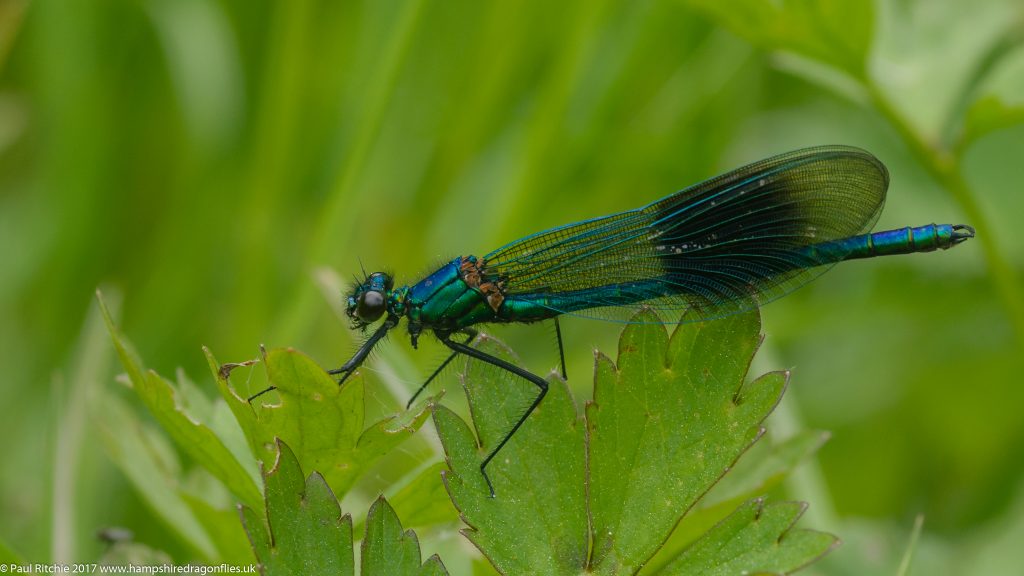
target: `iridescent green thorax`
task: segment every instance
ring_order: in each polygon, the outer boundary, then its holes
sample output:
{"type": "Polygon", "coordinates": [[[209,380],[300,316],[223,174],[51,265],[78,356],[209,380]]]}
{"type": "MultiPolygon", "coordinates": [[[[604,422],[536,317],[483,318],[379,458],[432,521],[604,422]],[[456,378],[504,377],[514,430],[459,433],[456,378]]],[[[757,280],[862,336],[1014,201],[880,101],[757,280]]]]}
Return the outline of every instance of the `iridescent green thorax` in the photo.
{"type": "Polygon", "coordinates": [[[453,331],[482,322],[500,321],[495,314],[501,307],[504,297],[498,284],[487,280],[483,275],[477,257],[467,256],[454,259],[415,285],[394,291],[393,314],[408,316],[410,332],[416,335],[425,327],[443,331],[453,331]]]}
{"type": "Polygon", "coordinates": [[[402,317],[406,315],[407,311],[407,304],[408,294],[411,289],[407,286],[401,286],[389,292],[387,296],[388,307],[388,311],[392,314],[398,317],[402,317]]]}

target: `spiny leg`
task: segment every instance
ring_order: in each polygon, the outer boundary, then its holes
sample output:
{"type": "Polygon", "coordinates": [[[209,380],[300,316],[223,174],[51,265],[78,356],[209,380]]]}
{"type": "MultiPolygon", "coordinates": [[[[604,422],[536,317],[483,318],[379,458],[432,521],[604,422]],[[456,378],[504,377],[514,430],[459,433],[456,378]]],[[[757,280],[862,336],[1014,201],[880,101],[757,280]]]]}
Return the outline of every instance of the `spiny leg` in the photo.
{"type": "Polygon", "coordinates": [[[559,350],[561,373],[563,380],[567,380],[567,376],[565,358],[562,337],[558,316],[554,317],[555,332],[559,350]]]}
{"type": "Polygon", "coordinates": [[[457,353],[461,353],[484,362],[503,369],[523,378],[537,386],[540,390],[539,394],[510,430],[490,453],[485,457],[480,466],[480,470],[487,484],[492,499],[495,495],[492,483],[486,472],[486,467],[523,424],[544,398],[548,390],[548,383],[540,377],[526,370],[508,362],[461,343],[455,342],[446,337],[442,342],[457,353]]]}
{"type": "Polygon", "coordinates": [[[357,351],[347,362],[337,369],[328,370],[328,374],[333,375],[343,374],[338,382],[339,386],[344,383],[349,376],[363,363],[377,343],[386,335],[388,331],[396,325],[398,321],[398,317],[394,316],[389,316],[385,321],[357,351]]]}
{"type": "MultiPolygon", "coordinates": [[[[387,331],[394,327],[397,323],[397,317],[391,316],[385,322],[360,348],[353,357],[339,368],[330,370],[327,373],[331,375],[344,374],[338,382],[339,387],[366,358],[378,341],[386,335],[387,331]]],[[[265,389],[249,397],[247,400],[250,403],[255,399],[266,393],[276,389],[276,386],[270,386],[265,389]]]]}
{"type": "MultiPolygon", "coordinates": [[[[451,362],[455,359],[459,352],[453,352],[447,359],[443,361],[439,367],[433,372],[411,397],[406,405],[406,409],[410,408],[416,399],[427,387],[447,366],[451,362]]],[[[468,337],[463,344],[469,344],[475,338],[478,333],[474,328],[466,328],[460,331],[468,337]]]]}

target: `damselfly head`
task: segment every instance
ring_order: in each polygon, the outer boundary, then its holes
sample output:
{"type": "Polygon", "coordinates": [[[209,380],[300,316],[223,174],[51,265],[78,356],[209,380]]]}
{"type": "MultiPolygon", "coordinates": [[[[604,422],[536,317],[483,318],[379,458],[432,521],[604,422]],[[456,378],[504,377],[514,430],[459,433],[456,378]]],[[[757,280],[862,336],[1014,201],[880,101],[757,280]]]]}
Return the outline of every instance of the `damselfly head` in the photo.
{"type": "Polygon", "coordinates": [[[357,285],[347,299],[346,313],[352,321],[354,327],[362,329],[376,321],[387,311],[388,296],[393,287],[393,279],[389,274],[382,272],[376,272],[366,277],[361,284],[357,285]]]}

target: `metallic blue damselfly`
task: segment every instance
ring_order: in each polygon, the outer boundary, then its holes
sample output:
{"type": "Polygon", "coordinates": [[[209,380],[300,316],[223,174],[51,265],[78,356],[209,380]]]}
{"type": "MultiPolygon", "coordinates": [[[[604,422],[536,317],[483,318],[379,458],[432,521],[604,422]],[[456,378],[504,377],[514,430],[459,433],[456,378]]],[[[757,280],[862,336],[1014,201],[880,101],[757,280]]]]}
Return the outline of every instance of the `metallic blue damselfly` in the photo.
{"type": "Polygon", "coordinates": [[[794,151],[747,165],[636,209],[550,229],[519,239],[483,256],[463,255],[455,258],[419,282],[395,288],[391,275],[380,271],[367,275],[347,298],[347,313],[356,328],[364,329],[384,317],[384,321],[346,364],[331,372],[343,381],[359,367],[376,344],[405,317],[414,348],[423,330],[430,330],[452,353],[415,394],[413,399],[459,354],[502,368],[538,386],[538,396],[505,436],[483,459],[479,468],[494,494],[486,467],[544,398],[549,384],[540,376],[469,346],[479,324],[555,320],[564,378],[564,355],[557,319],[561,314],[618,320],[630,316],[639,305],[661,311],[664,318],[678,318],[684,310],[688,321],[708,320],[751,309],[789,293],[843,260],[948,249],[974,236],[974,230],[967,225],[932,224],[869,234],[882,209],[888,184],[888,172],[879,160],[866,151],[846,146],[822,146],[794,151]]]}

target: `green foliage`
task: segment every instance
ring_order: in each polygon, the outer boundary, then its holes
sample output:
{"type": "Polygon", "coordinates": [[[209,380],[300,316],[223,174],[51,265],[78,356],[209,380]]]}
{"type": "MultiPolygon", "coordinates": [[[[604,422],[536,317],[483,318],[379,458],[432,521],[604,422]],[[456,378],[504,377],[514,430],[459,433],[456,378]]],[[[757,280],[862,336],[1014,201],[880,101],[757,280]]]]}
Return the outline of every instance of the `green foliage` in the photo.
{"type": "Polygon", "coordinates": [[[107,393],[104,400],[104,417],[100,427],[100,434],[108,455],[120,469],[146,504],[168,527],[175,536],[187,545],[192,553],[209,560],[221,556],[234,555],[228,550],[216,550],[208,533],[201,521],[192,511],[180,490],[180,466],[164,436],[150,426],[144,425],[127,404],[115,395],[107,393]]]}
{"type": "Polygon", "coordinates": [[[249,402],[237,394],[228,381],[229,370],[222,370],[208,350],[207,356],[223,397],[240,423],[253,452],[260,461],[269,461],[275,452],[274,439],[279,438],[293,446],[304,468],[320,471],[334,490],[341,495],[347,493],[356,479],[379,459],[415,432],[425,420],[431,399],[411,410],[377,421],[364,429],[365,419],[364,381],[361,376],[352,377],[341,387],[319,366],[308,357],[293,350],[275,350],[264,354],[262,362],[266,368],[268,381],[278,398],[270,402],[265,395],[251,403],[260,405],[254,410],[249,402]]]}
{"type": "Polygon", "coordinates": [[[704,12],[731,30],[762,48],[770,50],[789,50],[833,66],[857,78],[865,76],[868,55],[871,45],[875,15],[873,2],[836,0],[745,0],[725,3],[712,0],[687,0],[690,4],[704,12]]]}
{"type": "Polygon", "coordinates": [[[389,576],[393,575],[428,576],[438,576],[448,574],[439,557],[434,555],[421,565],[420,547],[415,533],[410,530],[403,531],[402,525],[394,510],[382,496],[376,500],[368,512],[366,533],[361,546],[362,569],[361,574],[365,576],[389,576]]]}
{"type": "Polygon", "coordinates": [[[133,388],[148,410],[171,436],[182,450],[224,483],[240,500],[248,505],[258,507],[259,492],[253,479],[242,465],[209,427],[195,420],[185,413],[180,402],[176,400],[175,386],[153,371],[144,369],[118,332],[101,298],[99,303],[119,357],[129,376],[133,388]]]}
{"type": "Polygon", "coordinates": [[[458,515],[448,499],[442,479],[442,471],[446,469],[445,465],[441,463],[436,463],[427,467],[412,480],[390,498],[392,505],[401,512],[401,516],[409,526],[429,526],[454,523],[458,520],[458,515]]]}
{"type": "MultiPolygon", "coordinates": [[[[242,553],[244,543],[235,514],[223,507],[226,502],[239,501],[245,506],[248,523],[264,514],[264,502],[248,469],[259,463],[274,462],[276,471],[281,461],[278,444],[289,440],[298,446],[296,453],[287,448],[287,458],[326,471],[310,477],[307,488],[310,498],[337,503],[329,485],[342,494],[379,459],[416,431],[425,419],[432,399],[411,411],[383,418],[364,429],[365,413],[363,379],[357,376],[341,387],[307,357],[290,349],[265,352],[261,361],[278,401],[255,407],[236,394],[228,379],[232,370],[252,362],[220,366],[207,350],[207,357],[222,397],[211,402],[182,375],[177,386],[146,369],[118,330],[101,297],[99,306],[132,388],[159,425],[193,461],[231,493],[232,498],[211,498],[202,490],[188,490],[186,475],[164,436],[138,419],[122,399],[111,393],[104,394],[102,436],[110,454],[151,507],[190,549],[210,561],[220,558],[243,562],[252,556],[242,553]]],[[[424,523],[439,522],[453,518],[449,507],[446,512],[426,499],[441,492],[439,478],[435,468],[432,479],[425,470],[398,495],[398,501],[424,523]]],[[[295,570],[309,555],[291,546],[289,556],[274,555],[274,564],[295,570]]],[[[271,518],[283,513],[277,523],[289,532],[311,518],[290,516],[280,511],[267,511],[271,518]]],[[[278,482],[267,484],[282,493],[293,470],[287,466],[284,473],[268,476],[278,482]]],[[[262,541],[257,532],[249,531],[254,543],[262,541]]],[[[351,557],[351,523],[349,519],[349,552],[351,557]]]]}
{"type": "MultiPolygon", "coordinates": [[[[581,420],[563,380],[549,378],[550,391],[539,408],[487,469],[497,496],[491,499],[478,464],[536,392],[516,378],[477,362],[469,363],[464,382],[478,436],[458,417],[442,406],[435,409],[435,422],[453,472],[444,476],[450,495],[470,528],[464,533],[502,573],[632,574],[651,561],[680,521],[764,432],[761,423],[779,401],[788,376],[772,372],[745,384],[747,369],[760,340],[757,312],[711,322],[680,325],[670,338],[661,324],[630,324],[622,334],[617,363],[597,354],[594,397],[581,420]]],[[[766,504],[758,499],[745,504],[674,556],[661,560],[660,574],[710,574],[766,571],[783,573],[795,570],[828,551],[836,541],[831,535],[791,529],[803,507],[788,503],[766,504]]],[[[743,481],[756,487],[770,480],[791,454],[806,452],[806,441],[802,437],[747,470],[757,474],[743,481]]],[[[492,354],[511,359],[510,351],[490,338],[481,338],[475,345],[492,354]]],[[[653,322],[658,318],[645,311],[635,320],[653,322]]],[[[738,483],[723,498],[747,491],[738,483]]]]}
{"type": "MultiPolygon", "coordinates": [[[[262,362],[278,400],[270,404],[263,403],[257,408],[236,393],[228,379],[233,366],[221,367],[208,350],[207,357],[223,399],[237,420],[257,461],[270,461],[275,454],[274,439],[278,438],[295,443],[301,463],[311,469],[324,470],[323,475],[337,492],[345,494],[358,477],[383,456],[415,432],[425,420],[432,398],[411,410],[379,420],[364,429],[364,381],[358,376],[339,387],[323,369],[306,356],[293,350],[275,350],[264,354],[262,362]]],[[[100,298],[100,305],[118,353],[135,390],[146,407],[183,450],[222,482],[246,505],[259,510],[259,495],[251,476],[221,438],[192,414],[186,413],[175,386],[152,371],[146,371],[118,331],[100,298]]],[[[199,402],[207,402],[197,391],[192,392],[199,402]]],[[[231,427],[222,423],[226,436],[231,427]]]]}
{"type": "Polygon", "coordinates": [[[771,438],[761,439],[746,451],[737,463],[685,516],[662,546],[653,560],[644,566],[643,574],[654,574],[724,518],[743,504],[770,492],[789,476],[797,465],[809,459],[826,440],[827,435],[820,432],[805,431],[779,442],[773,443],[771,438]]]}
{"type": "MultiPolygon", "coordinates": [[[[617,2],[525,0],[513,2],[155,0],[91,3],[14,0],[0,3],[0,388],[0,433],[9,438],[0,485],[0,557],[69,562],[99,558],[106,546],[94,536],[100,526],[128,526],[141,544],[164,550],[177,562],[252,558],[231,506],[261,480],[253,452],[270,459],[274,443],[253,447],[234,411],[242,406],[208,379],[198,346],[205,343],[223,359],[250,358],[256,343],[295,347],[334,367],[351,353],[351,337],[337,314],[341,281],[320,292],[310,276],[346,278],[360,267],[394,269],[398,282],[413,281],[445,257],[488,250],[542,228],[627,209],[748,161],[809,144],[842,143],[866,147],[886,162],[893,180],[880,227],[963,221],[979,229],[976,241],[948,253],[847,264],[762,311],[768,340],[758,362],[795,368],[788,401],[771,430],[831,429],[835,442],[794,475],[781,453],[771,482],[732,482],[757,453],[775,454],[783,445],[758,442],[683,520],[645,570],[656,570],[764,486],[785,498],[809,498],[808,523],[844,535],[845,545],[813,568],[830,576],[896,573],[912,517],[927,517],[908,576],[1008,574],[1024,563],[1021,533],[1024,469],[1012,456],[1024,442],[1022,369],[1024,234],[1019,153],[1024,135],[1024,19],[1019,0],[764,1],[648,0],[617,2]],[[128,295],[118,317],[158,379],[131,390],[109,385],[115,370],[106,336],[95,338],[90,295],[98,284],[128,295]],[[215,477],[200,461],[227,455],[215,477]]],[[[461,550],[453,530],[419,528],[456,517],[431,466],[440,450],[419,434],[374,463],[346,495],[362,510],[381,490],[429,551],[461,550]]],[[[397,335],[368,363],[362,397],[370,424],[393,411],[439,360],[427,337],[416,354],[397,335]]],[[[563,321],[570,384],[578,398],[594,361],[585,348],[611,349],[619,329],[613,324],[563,321]]],[[[532,326],[501,333],[534,371],[549,365],[553,345],[532,326]]],[[[233,372],[231,384],[251,395],[243,380],[262,381],[266,366],[233,372]]],[[[479,558],[448,569],[467,573],[479,558]]],[[[278,397],[260,399],[251,418],[278,397]]]]}
{"type": "Polygon", "coordinates": [[[793,502],[783,502],[767,504],[760,500],[754,500],[745,504],[672,561],[664,570],[665,574],[685,575],[689,574],[718,575],[757,573],[790,573],[809,563],[836,545],[836,539],[828,534],[806,530],[793,530],[792,527],[802,513],[806,505],[793,502]]]}
{"type": "Polygon", "coordinates": [[[266,497],[266,519],[261,518],[259,513],[245,506],[242,511],[243,520],[257,558],[266,574],[351,574],[354,570],[352,547],[352,523],[349,515],[342,516],[338,502],[321,475],[314,471],[304,482],[299,462],[283,442],[277,442],[279,455],[272,468],[264,474],[266,497]]]}
{"type": "MultiPolygon", "coordinates": [[[[813,560],[834,545],[830,535],[791,529],[803,507],[748,499],[761,494],[822,441],[820,434],[804,434],[754,453],[742,477],[712,489],[764,432],[761,423],[781,397],[787,375],[773,372],[745,384],[748,367],[760,341],[757,311],[714,322],[679,325],[670,340],[652,312],[643,312],[621,337],[617,363],[597,354],[594,397],[581,420],[565,382],[552,376],[549,395],[489,469],[499,497],[491,499],[479,469],[481,450],[496,443],[537,393],[531,384],[481,362],[468,362],[464,382],[480,445],[469,428],[450,408],[434,406],[435,421],[452,471],[444,475],[445,486],[469,529],[466,535],[502,573],[532,573],[544,566],[555,573],[579,572],[672,574],[742,569],[789,572],[813,560]]],[[[265,351],[260,360],[274,389],[255,407],[238,395],[229,380],[232,371],[255,362],[222,365],[206,352],[222,398],[210,402],[182,375],[176,387],[142,365],[118,331],[101,298],[100,307],[133,389],[167,434],[242,505],[242,519],[252,550],[266,574],[352,573],[354,568],[352,519],[341,514],[335,492],[346,491],[380,458],[417,430],[433,402],[365,427],[363,378],[355,376],[340,387],[308,357],[292,350],[265,351]],[[264,497],[245,500],[246,465],[262,462],[264,497]],[[235,416],[251,454],[213,432],[237,429],[215,415],[229,412],[235,416]],[[315,469],[305,480],[302,469],[315,469]]],[[[199,490],[179,489],[181,467],[164,437],[137,419],[119,397],[108,393],[104,438],[113,457],[154,509],[181,539],[205,558],[246,561],[233,514],[199,490]]],[[[417,536],[404,531],[393,506],[380,498],[369,508],[362,545],[361,574],[446,574],[436,555],[423,565],[417,536]]],[[[440,482],[440,464],[412,476],[393,498],[409,523],[426,526],[456,520],[440,482]]],[[[512,358],[508,348],[483,335],[475,345],[492,354],[512,358]]],[[[125,554],[149,553],[145,547],[128,547],[125,554]]]]}
{"type": "MultiPolygon", "coordinates": [[[[348,514],[342,515],[338,501],[322,476],[314,471],[304,480],[298,458],[282,440],[276,442],[278,454],[273,467],[264,474],[266,502],[266,517],[247,507],[242,507],[242,517],[263,575],[271,576],[318,574],[351,575],[355,574],[352,521],[348,514]]],[[[434,555],[421,566],[419,545],[414,533],[403,529],[393,509],[382,497],[369,508],[367,530],[361,549],[361,574],[365,576],[426,576],[448,574],[438,558],[434,555]]]]}
{"type": "MultiPolygon", "coordinates": [[[[584,464],[583,460],[584,432],[565,383],[551,380],[549,393],[533,415],[487,469],[497,497],[492,500],[479,468],[485,449],[495,444],[537,393],[533,385],[519,378],[470,362],[465,382],[477,435],[447,407],[439,406],[435,409],[434,422],[446,452],[451,472],[444,478],[452,500],[471,529],[464,533],[504,574],[519,574],[543,568],[554,573],[575,573],[586,565],[588,542],[584,464]]],[[[486,352],[508,357],[508,352],[490,340],[485,340],[481,348],[486,352]]]]}

